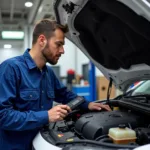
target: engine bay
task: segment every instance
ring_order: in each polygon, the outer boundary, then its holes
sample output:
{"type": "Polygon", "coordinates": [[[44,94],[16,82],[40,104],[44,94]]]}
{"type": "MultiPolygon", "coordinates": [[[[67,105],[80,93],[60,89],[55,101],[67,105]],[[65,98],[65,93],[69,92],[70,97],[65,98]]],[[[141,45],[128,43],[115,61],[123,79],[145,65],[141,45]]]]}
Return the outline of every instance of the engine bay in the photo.
{"type": "Polygon", "coordinates": [[[86,112],[81,110],[74,110],[65,120],[54,123],[52,123],[45,127],[41,132],[41,134],[45,140],[54,145],[56,145],[60,147],[64,147],[72,145],[81,146],[80,149],[81,147],[90,146],[94,146],[93,150],[97,148],[108,149],[125,148],[132,149],[136,147],[150,143],[150,122],[148,118],[149,116],[137,110],[127,109],[127,107],[119,107],[119,109],[108,112],[108,111],[91,112],[91,111],[86,112]],[[125,144],[118,144],[114,143],[113,139],[109,137],[109,129],[119,128],[121,132],[123,128],[124,129],[128,129],[134,132],[135,132],[136,138],[136,140],[131,142],[131,141],[125,144]]]}

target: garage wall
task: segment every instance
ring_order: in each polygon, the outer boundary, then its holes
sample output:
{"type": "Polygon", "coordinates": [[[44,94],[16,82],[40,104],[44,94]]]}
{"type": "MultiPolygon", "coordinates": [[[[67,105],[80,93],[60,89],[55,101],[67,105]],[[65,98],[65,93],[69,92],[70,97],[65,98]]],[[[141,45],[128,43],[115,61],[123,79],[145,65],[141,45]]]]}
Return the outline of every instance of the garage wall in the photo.
{"type": "Polygon", "coordinates": [[[22,54],[23,52],[19,49],[0,49],[0,63],[1,63],[5,60],[9,58],[17,56],[22,54]]]}
{"type": "Polygon", "coordinates": [[[100,70],[96,68],[96,76],[104,76],[101,71],[98,71],[100,70]]]}

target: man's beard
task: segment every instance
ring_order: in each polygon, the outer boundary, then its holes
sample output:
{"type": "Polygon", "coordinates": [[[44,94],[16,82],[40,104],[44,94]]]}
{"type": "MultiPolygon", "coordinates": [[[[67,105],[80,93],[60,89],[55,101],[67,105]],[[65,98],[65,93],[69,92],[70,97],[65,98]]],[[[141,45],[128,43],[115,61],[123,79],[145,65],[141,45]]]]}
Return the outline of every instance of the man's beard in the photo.
{"type": "Polygon", "coordinates": [[[46,60],[46,62],[51,63],[49,64],[54,65],[58,63],[56,62],[52,59],[52,53],[48,51],[50,51],[50,45],[49,47],[48,42],[47,44],[43,50],[42,55],[43,53],[43,55],[46,60]],[[48,56],[49,56],[49,57],[48,58],[48,56]]]}

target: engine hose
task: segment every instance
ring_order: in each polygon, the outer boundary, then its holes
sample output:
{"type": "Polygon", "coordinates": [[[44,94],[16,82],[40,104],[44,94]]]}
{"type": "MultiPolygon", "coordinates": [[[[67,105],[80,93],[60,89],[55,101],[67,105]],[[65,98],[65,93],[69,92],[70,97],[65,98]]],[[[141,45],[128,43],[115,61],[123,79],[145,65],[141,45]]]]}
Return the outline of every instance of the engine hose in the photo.
{"type": "Polygon", "coordinates": [[[99,146],[103,146],[113,148],[127,148],[131,149],[129,148],[133,149],[139,146],[135,145],[119,145],[121,144],[117,145],[119,144],[108,143],[104,143],[100,141],[98,142],[93,141],[89,140],[75,140],[77,141],[63,142],[56,142],[55,145],[59,146],[57,145],[68,144],[75,144],[79,143],[83,144],[81,143],[86,144],[91,144],[99,146]]]}
{"type": "Polygon", "coordinates": [[[98,137],[94,140],[97,141],[98,141],[104,138],[108,138],[108,135],[103,135],[98,137]]]}

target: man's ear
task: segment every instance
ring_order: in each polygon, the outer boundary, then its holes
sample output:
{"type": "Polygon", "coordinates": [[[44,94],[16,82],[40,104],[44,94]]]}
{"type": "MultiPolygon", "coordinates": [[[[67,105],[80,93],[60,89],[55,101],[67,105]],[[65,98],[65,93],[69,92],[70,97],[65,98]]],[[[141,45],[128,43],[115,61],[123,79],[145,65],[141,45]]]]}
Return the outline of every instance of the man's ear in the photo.
{"type": "Polygon", "coordinates": [[[47,42],[47,40],[44,40],[44,46],[46,46],[47,42]]]}
{"type": "Polygon", "coordinates": [[[45,47],[47,43],[47,42],[46,38],[42,35],[40,35],[39,38],[39,43],[41,47],[45,47]]]}

